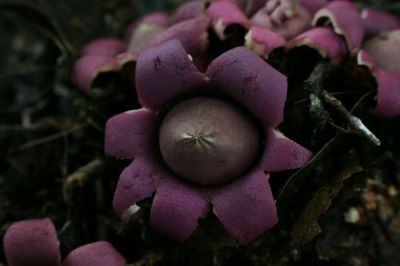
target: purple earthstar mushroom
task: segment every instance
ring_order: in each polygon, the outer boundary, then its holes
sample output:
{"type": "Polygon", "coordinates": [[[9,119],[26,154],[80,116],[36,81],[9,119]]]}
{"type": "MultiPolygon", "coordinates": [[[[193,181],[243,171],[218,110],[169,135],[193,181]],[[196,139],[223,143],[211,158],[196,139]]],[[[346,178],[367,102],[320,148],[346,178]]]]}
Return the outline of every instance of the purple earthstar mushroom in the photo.
{"type": "Polygon", "coordinates": [[[204,218],[211,209],[227,230],[242,245],[248,244],[275,225],[278,219],[275,203],[265,171],[279,171],[302,167],[313,155],[309,150],[290,140],[273,128],[283,121],[283,111],[287,90],[287,78],[274,69],[256,54],[244,47],[238,47],[224,53],[212,61],[204,73],[199,72],[190,59],[181,42],[175,39],[144,50],[139,56],[136,68],[136,85],[139,101],[144,108],[119,114],[107,120],[105,136],[105,153],[118,158],[133,159],[132,163],[122,172],[114,196],[113,206],[117,214],[124,220],[128,220],[132,210],[137,210],[139,201],[154,195],[150,213],[150,224],[155,231],[181,242],[186,240],[195,230],[199,219],[204,218]]]}
{"type": "Polygon", "coordinates": [[[126,36],[128,40],[124,41],[114,38],[107,38],[97,39],[90,42],[82,48],[80,56],[73,66],[72,73],[72,83],[88,95],[95,96],[93,89],[95,82],[102,74],[117,73],[128,67],[130,65],[135,63],[138,54],[148,43],[155,36],[162,32],[167,25],[168,21],[168,17],[163,13],[157,12],[145,16],[133,22],[128,28],[126,36]]]}
{"type": "Polygon", "coordinates": [[[238,6],[246,15],[251,17],[257,11],[265,5],[265,3],[269,0],[214,0],[217,1],[223,1],[232,3],[238,6]]]}
{"type": "Polygon", "coordinates": [[[327,0],[299,0],[299,4],[303,6],[305,8],[313,15],[320,9],[324,6],[330,2],[327,0]]]}
{"type": "Polygon", "coordinates": [[[284,46],[286,40],[278,34],[267,29],[262,28],[254,26],[248,31],[245,37],[245,46],[250,49],[257,54],[267,59],[270,53],[276,49],[284,46]]]}
{"type": "Polygon", "coordinates": [[[59,250],[59,243],[57,236],[56,230],[50,219],[44,218],[45,219],[26,220],[13,223],[6,232],[3,239],[5,254],[9,266],[59,266],[61,262],[61,256],[59,250]]]}
{"type": "Polygon", "coordinates": [[[252,24],[259,27],[268,29],[272,31],[277,33],[286,39],[290,39],[298,35],[306,30],[310,28],[312,20],[311,13],[305,8],[302,5],[296,4],[291,0],[271,0],[267,2],[265,7],[257,11],[251,19],[252,24]]]}
{"type": "Polygon", "coordinates": [[[364,23],[356,7],[352,2],[348,1],[334,1],[318,11],[315,15],[313,21],[313,26],[318,26],[330,24],[335,32],[340,35],[344,37],[348,50],[353,54],[357,53],[361,46],[364,38],[365,30],[364,23]]]}
{"type": "Polygon", "coordinates": [[[132,38],[135,33],[136,30],[140,28],[142,24],[148,25],[147,24],[155,25],[161,28],[166,28],[169,24],[169,18],[167,14],[163,12],[155,12],[143,16],[138,19],[133,20],[128,26],[127,30],[126,31],[126,39],[129,40],[132,38]]]}
{"type": "Polygon", "coordinates": [[[285,47],[290,50],[296,47],[306,46],[311,48],[315,50],[319,53],[322,58],[326,58],[330,60],[334,63],[340,63],[344,59],[347,54],[346,46],[342,38],[334,32],[332,28],[328,27],[317,27],[309,30],[298,36],[290,41],[286,43],[285,47]]]}
{"type": "Polygon", "coordinates": [[[105,241],[100,241],[88,244],[79,247],[72,251],[65,259],[62,266],[98,266],[102,265],[106,266],[126,266],[126,261],[114,248],[111,244],[105,241]]]}
{"type": "Polygon", "coordinates": [[[366,37],[372,37],[381,33],[395,30],[400,29],[400,20],[396,17],[392,15],[382,11],[366,8],[361,11],[361,18],[363,19],[364,25],[366,29],[366,37]]]}
{"type": "Polygon", "coordinates": [[[185,20],[174,25],[166,29],[162,32],[155,36],[147,45],[147,47],[153,47],[172,39],[179,39],[188,53],[191,55],[197,55],[203,52],[209,45],[208,36],[209,19],[205,16],[199,16],[192,19],[185,20]]]}
{"type": "MultiPolygon", "coordinates": [[[[55,227],[49,218],[40,219],[26,220],[13,223],[7,230],[3,239],[6,258],[9,266],[61,266],[61,257],[59,249],[59,244],[55,227]]],[[[102,265],[113,266],[126,266],[126,260],[114,249],[112,245],[105,241],[100,241],[79,247],[71,252],[66,258],[62,264],[64,266],[98,266],[102,265]]]]}
{"type": "Polygon", "coordinates": [[[247,15],[247,16],[251,17],[253,15],[261,8],[265,5],[268,0],[247,0],[244,7],[244,10],[247,15]]]}
{"type": "Polygon", "coordinates": [[[99,74],[118,71],[121,67],[120,62],[115,57],[126,50],[126,44],[119,40],[114,38],[104,38],[92,41],[89,43],[82,49],[81,56],[75,63],[73,67],[72,80],[75,86],[76,86],[87,94],[91,94],[91,90],[93,83],[99,74]]]}
{"type": "Polygon", "coordinates": [[[377,83],[377,104],[375,108],[375,114],[388,118],[400,115],[400,64],[398,52],[400,48],[400,30],[390,32],[385,32],[369,40],[363,45],[363,49],[359,51],[357,58],[357,62],[359,65],[367,67],[371,74],[375,79],[377,83]]]}
{"type": "Polygon", "coordinates": [[[389,70],[400,76],[400,56],[399,52],[400,48],[400,30],[396,30],[389,32],[385,32],[369,40],[363,44],[363,49],[373,58],[374,62],[382,68],[389,70]]]}
{"type": "Polygon", "coordinates": [[[223,40],[226,39],[226,28],[232,25],[239,25],[246,29],[250,28],[250,22],[245,15],[239,8],[239,7],[230,1],[217,1],[212,3],[206,10],[206,14],[210,17],[213,28],[218,37],[223,40]]]}
{"type": "Polygon", "coordinates": [[[376,105],[374,109],[374,113],[382,117],[393,117],[400,114],[399,78],[400,72],[400,58],[396,52],[400,47],[400,37],[399,30],[390,31],[390,29],[397,29],[399,24],[398,20],[392,16],[382,11],[364,9],[360,14],[356,5],[350,1],[337,0],[331,3],[318,11],[314,18],[314,24],[318,24],[319,26],[305,32],[286,43],[285,48],[289,50],[301,46],[307,46],[317,51],[324,58],[328,58],[332,63],[339,64],[345,57],[356,53],[357,61],[358,65],[367,67],[377,83],[376,105]],[[364,38],[375,35],[381,30],[380,34],[364,42],[364,38]],[[372,21],[375,18],[376,22],[372,21]]]}
{"type": "Polygon", "coordinates": [[[169,24],[169,18],[165,13],[161,12],[156,12],[144,16],[130,23],[126,32],[127,51],[131,53],[136,55],[148,45],[152,38],[162,32],[169,24]]]}

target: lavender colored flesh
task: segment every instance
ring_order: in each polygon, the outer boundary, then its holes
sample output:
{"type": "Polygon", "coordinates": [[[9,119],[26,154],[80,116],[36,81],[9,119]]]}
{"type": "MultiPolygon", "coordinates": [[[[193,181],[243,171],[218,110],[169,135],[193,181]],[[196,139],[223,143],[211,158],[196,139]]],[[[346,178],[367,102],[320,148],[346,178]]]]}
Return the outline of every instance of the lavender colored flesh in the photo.
{"type": "Polygon", "coordinates": [[[346,46],[342,38],[336,34],[330,27],[316,27],[305,32],[287,43],[286,46],[288,49],[292,49],[296,47],[305,46],[309,47],[316,50],[323,58],[329,58],[332,62],[336,63],[340,63],[347,54],[346,46]]]}
{"type": "Polygon", "coordinates": [[[275,126],[283,120],[283,114],[284,104],[286,100],[287,86],[286,77],[270,66],[262,59],[248,49],[243,47],[237,47],[223,54],[214,60],[209,66],[207,70],[207,76],[210,77],[210,83],[215,87],[237,100],[258,119],[263,126],[275,126]]]}
{"type": "Polygon", "coordinates": [[[97,39],[90,42],[83,47],[81,53],[83,55],[99,55],[103,56],[107,55],[110,56],[114,56],[126,50],[126,44],[119,40],[115,38],[103,38],[101,39],[97,39]]]}
{"type": "Polygon", "coordinates": [[[268,57],[268,55],[276,49],[283,46],[285,43],[285,39],[278,34],[266,29],[254,26],[249,30],[245,38],[246,40],[245,46],[254,52],[266,58],[268,57]]]}
{"type": "Polygon", "coordinates": [[[136,67],[136,87],[140,103],[145,107],[155,110],[160,108],[176,97],[181,95],[186,92],[201,87],[205,81],[204,75],[199,72],[193,64],[181,43],[176,38],[153,48],[149,48],[145,50],[140,54],[136,67]]]}
{"type": "Polygon", "coordinates": [[[376,64],[380,67],[387,70],[391,71],[396,74],[400,76],[400,29],[395,31],[387,32],[377,36],[364,43],[363,48],[373,59],[376,64]]]}
{"type": "Polygon", "coordinates": [[[220,39],[226,39],[225,33],[226,27],[234,25],[239,25],[247,29],[250,27],[250,22],[245,15],[239,8],[237,5],[229,1],[218,1],[211,3],[206,12],[211,19],[214,29],[214,30],[220,39]]]}
{"type": "Polygon", "coordinates": [[[170,40],[177,39],[181,42],[187,53],[193,55],[199,54],[207,48],[209,43],[208,38],[208,32],[209,20],[206,16],[201,16],[196,18],[185,20],[174,25],[166,29],[162,32],[154,37],[147,46],[149,47],[153,47],[166,42],[170,40]]]}
{"type": "Polygon", "coordinates": [[[400,75],[391,72],[383,69],[376,69],[373,73],[378,85],[378,90],[377,105],[375,109],[375,113],[383,117],[390,118],[395,117],[400,115],[400,75]]]}
{"type": "Polygon", "coordinates": [[[300,0],[299,3],[305,8],[313,15],[314,14],[321,8],[328,3],[328,0],[300,0]]]}
{"type": "Polygon", "coordinates": [[[114,116],[107,121],[105,135],[105,153],[121,159],[132,159],[139,154],[148,153],[148,149],[152,147],[152,142],[156,139],[153,133],[156,126],[156,117],[154,113],[146,109],[140,109],[133,111],[128,111],[114,116]]]}
{"type": "Polygon", "coordinates": [[[198,0],[191,0],[193,1],[189,1],[185,2],[177,8],[171,16],[169,20],[169,24],[172,25],[185,20],[190,19],[191,19],[202,14],[204,8],[204,4],[202,1],[198,0]]]}
{"type": "Polygon", "coordinates": [[[358,12],[353,3],[345,1],[334,1],[326,6],[326,7],[320,10],[315,14],[313,22],[314,25],[320,25],[326,23],[326,20],[330,22],[332,27],[337,34],[343,36],[345,39],[348,50],[352,53],[356,53],[361,46],[362,42],[364,38],[365,30],[364,23],[361,18],[358,12]]]}
{"type": "Polygon", "coordinates": [[[262,170],[254,169],[254,170],[236,181],[223,187],[214,193],[212,197],[213,210],[215,214],[222,223],[229,233],[233,235],[238,241],[242,245],[248,244],[260,235],[274,226],[277,222],[277,212],[274,199],[272,193],[267,177],[262,170]]]}
{"type": "Polygon", "coordinates": [[[57,234],[54,226],[50,219],[46,218],[44,219],[27,220],[13,223],[8,229],[4,237],[4,247],[5,253],[9,266],[60,266],[60,261],[59,242],[57,238],[57,234]]]}
{"type": "Polygon", "coordinates": [[[376,107],[375,105],[374,113],[379,116],[386,118],[391,118],[400,115],[400,75],[387,70],[383,69],[376,65],[372,57],[364,50],[360,50],[357,56],[357,61],[358,65],[367,67],[371,74],[374,78],[376,82],[377,86],[376,107]]]}
{"type": "Polygon", "coordinates": [[[283,18],[285,9],[281,10],[283,8],[276,8],[278,9],[274,14],[269,14],[266,9],[260,9],[251,19],[253,25],[263,28],[266,28],[280,35],[286,39],[290,39],[294,37],[308,29],[311,25],[311,16],[308,10],[307,10],[301,6],[297,6],[293,11],[293,16],[289,18],[283,18]]]}
{"type": "Polygon", "coordinates": [[[153,229],[163,234],[180,242],[184,241],[193,233],[197,226],[197,222],[199,218],[204,218],[209,210],[209,204],[207,200],[198,188],[173,177],[167,177],[160,180],[159,187],[153,201],[150,217],[150,223],[153,229]]]}
{"type": "Polygon", "coordinates": [[[287,138],[283,135],[275,130],[269,129],[267,133],[266,139],[266,143],[264,153],[261,160],[261,165],[263,169],[268,172],[280,171],[284,170],[295,169],[303,166],[309,161],[313,154],[307,149],[287,138]]]}
{"type": "Polygon", "coordinates": [[[154,12],[137,19],[134,20],[129,24],[125,34],[127,40],[131,40],[131,39],[136,33],[136,31],[141,25],[146,24],[150,24],[155,25],[163,29],[167,27],[168,25],[168,21],[169,19],[167,14],[163,12],[154,12]]]}
{"type": "Polygon", "coordinates": [[[372,9],[362,9],[361,15],[366,29],[366,33],[367,37],[372,37],[384,32],[400,29],[400,21],[397,17],[383,11],[372,9]]]}
{"type": "Polygon", "coordinates": [[[105,241],[99,241],[97,242],[91,243],[80,247],[72,251],[65,259],[63,263],[63,266],[118,266],[126,266],[126,261],[114,248],[111,244],[105,241]]]}
{"type": "Polygon", "coordinates": [[[115,72],[119,70],[120,66],[117,60],[113,57],[106,55],[103,56],[99,55],[84,55],[75,62],[73,69],[72,80],[75,86],[76,86],[84,92],[90,95],[93,82],[100,73],[109,72],[115,72]]]}

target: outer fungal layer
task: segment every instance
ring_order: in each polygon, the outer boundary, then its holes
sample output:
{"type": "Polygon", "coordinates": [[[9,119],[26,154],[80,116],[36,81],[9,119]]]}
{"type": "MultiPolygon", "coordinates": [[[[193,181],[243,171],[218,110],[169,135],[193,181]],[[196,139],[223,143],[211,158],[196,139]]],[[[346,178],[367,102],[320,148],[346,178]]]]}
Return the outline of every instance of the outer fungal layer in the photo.
{"type": "Polygon", "coordinates": [[[211,19],[212,25],[217,35],[222,39],[226,38],[225,32],[226,28],[232,25],[240,25],[245,28],[247,28],[250,26],[250,22],[242,12],[239,7],[230,1],[217,1],[212,3],[206,12],[211,19]]]}
{"type": "Polygon", "coordinates": [[[382,11],[371,9],[362,9],[361,16],[364,22],[364,25],[366,29],[366,33],[367,37],[372,37],[381,33],[398,29],[400,29],[400,22],[397,17],[382,11]]]}
{"type": "Polygon", "coordinates": [[[335,63],[340,63],[346,55],[346,47],[343,41],[340,36],[336,35],[333,30],[329,27],[316,27],[298,36],[286,44],[286,48],[293,49],[291,48],[302,46],[306,46],[310,47],[314,49],[324,58],[330,59],[335,63]]]}
{"type": "Polygon", "coordinates": [[[356,53],[361,46],[364,37],[365,29],[364,24],[354,4],[347,1],[334,1],[322,9],[317,12],[314,17],[313,24],[318,25],[322,24],[327,21],[332,24],[334,31],[345,39],[348,50],[352,53],[356,53]]]}
{"type": "Polygon", "coordinates": [[[194,55],[198,54],[204,51],[208,46],[208,35],[207,31],[209,24],[209,19],[204,16],[199,16],[199,17],[183,21],[172,26],[156,36],[149,42],[148,47],[156,46],[157,45],[173,39],[179,39],[183,45],[185,49],[189,54],[194,55]]]}
{"type": "Polygon", "coordinates": [[[201,1],[197,0],[194,0],[190,1],[186,1],[175,10],[170,19],[169,22],[172,25],[182,21],[184,21],[188,19],[191,19],[198,16],[202,14],[204,7],[204,3],[201,1]]]}
{"type": "Polygon", "coordinates": [[[400,80],[400,75],[399,75],[388,70],[383,69],[376,65],[373,58],[364,50],[360,50],[357,56],[357,63],[361,66],[367,67],[371,74],[375,78],[377,85],[378,89],[377,100],[376,98],[377,104],[374,111],[375,111],[377,115],[388,118],[398,116],[400,113],[400,92],[399,88],[400,80]]]}
{"type": "Polygon", "coordinates": [[[111,244],[105,241],[101,241],[89,244],[80,247],[72,251],[65,259],[62,266],[100,266],[102,265],[107,266],[126,266],[126,261],[114,248],[111,244]]]}
{"type": "MultiPolygon", "coordinates": [[[[228,232],[238,240],[240,244],[248,244],[261,234],[271,228],[277,221],[277,214],[273,196],[264,170],[278,171],[303,166],[313,154],[306,149],[271,129],[283,120],[283,109],[286,98],[287,84],[286,78],[258,56],[246,48],[240,47],[227,51],[212,61],[204,74],[199,72],[190,60],[181,43],[177,40],[172,40],[143,51],[138,59],[136,71],[136,87],[140,102],[144,108],[120,114],[109,119],[106,126],[106,151],[109,155],[135,159],[121,174],[114,197],[113,206],[118,215],[125,219],[131,208],[138,202],[155,194],[151,209],[150,222],[153,229],[178,241],[185,241],[196,228],[198,219],[205,217],[211,206],[214,213],[223,224],[228,232]],[[174,146],[179,137],[197,127],[203,135],[216,134],[216,145],[221,145],[221,152],[217,149],[210,153],[211,161],[203,160],[200,153],[186,154],[186,146],[174,146]],[[227,169],[216,169],[213,165],[229,148],[233,148],[231,157],[241,167],[236,169],[228,168],[233,173],[228,180],[226,173],[227,169]],[[200,97],[182,101],[169,112],[161,125],[158,114],[169,105],[189,95],[209,95],[210,91],[225,98],[221,100],[200,97]],[[177,172],[175,163],[168,162],[170,154],[186,161],[200,173],[194,173],[186,169],[177,175],[166,169],[165,164],[177,172]],[[260,132],[253,128],[253,124],[236,112],[241,108],[246,109],[258,122],[261,128],[260,132]],[[161,157],[157,148],[157,130],[161,126],[160,141],[165,161],[161,157]],[[211,123],[201,128],[201,118],[211,118],[211,123]],[[207,105],[213,102],[207,111],[196,112],[203,104],[207,105]],[[234,148],[225,140],[237,138],[234,148]],[[248,135],[251,140],[242,141],[240,135],[248,135]],[[236,107],[227,106],[228,99],[235,103],[236,107]],[[260,143],[260,139],[268,139],[266,144],[269,148],[260,143]],[[254,151],[261,156],[254,159],[254,151]],[[189,130],[178,128],[189,125],[189,130]],[[239,123],[226,123],[238,119],[239,123]],[[192,183],[182,179],[185,175],[192,183]],[[247,144],[240,148],[240,142],[247,144]],[[266,133],[258,138],[259,133],[266,133]]],[[[199,134],[193,138],[205,142],[210,140],[199,134]]],[[[178,167],[186,166],[178,161],[178,167]]]]}
{"type": "Polygon", "coordinates": [[[8,229],[4,237],[4,245],[5,253],[9,266],[58,266],[60,263],[59,243],[54,225],[53,224],[50,219],[46,218],[45,219],[29,220],[17,222],[11,225],[8,229]]]}
{"type": "MultiPolygon", "coordinates": [[[[56,231],[54,226],[49,218],[42,219],[26,220],[14,223],[7,229],[4,238],[4,246],[6,258],[9,266],[61,266],[61,259],[56,231]]],[[[64,266],[126,266],[126,260],[115,250],[111,244],[105,241],[94,242],[80,247],[72,251],[67,257],[62,264],[64,266]]]]}

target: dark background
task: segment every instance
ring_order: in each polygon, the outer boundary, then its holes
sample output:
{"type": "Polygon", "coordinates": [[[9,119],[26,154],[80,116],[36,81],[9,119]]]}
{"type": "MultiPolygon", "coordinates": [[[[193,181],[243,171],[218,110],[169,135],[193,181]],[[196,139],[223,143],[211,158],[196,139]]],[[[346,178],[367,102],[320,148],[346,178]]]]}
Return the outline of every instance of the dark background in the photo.
{"type": "MultiPolygon", "coordinates": [[[[368,122],[383,142],[382,147],[376,148],[366,141],[353,136],[336,135],[329,129],[323,138],[330,141],[317,162],[300,172],[289,171],[272,176],[271,181],[275,194],[280,196],[280,224],[249,246],[239,247],[212,215],[200,223],[199,229],[185,244],[178,244],[155,233],[148,226],[148,212],[135,224],[122,225],[113,212],[111,206],[113,192],[120,172],[127,163],[103,157],[103,143],[104,123],[111,114],[137,107],[129,100],[134,95],[95,100],[84,95],[73,87],[69,80],[71,66],[78,54],[80,47],[92,39],[105,36],[123,37],[127,24],[141,15],[155,10],[172,10],[181,0],[161,1],[130,0],[8,1],[0,0],[0,235],[2,236],[10,223],[18,220],[49,216],[55,224],[59,235],[63,257],[77,246],[101,239],[109,240],[133,265],[384,265],[400,265],[399,243],[400,237],[400,200],[399,196],[400,166],[399,119],[383,120],[367,117],[368,122]],[[343,216],[350,211],[361,213],[359,221],[347,223],[343,216]]],[[[400,4],[396,1],[362,1],[364,5],[373,6],[400,15],[400,4]]],[[[301,141],[301,133],[288,134],[301,141]]],[[[0,261],[5,261],[2,249],[0,249],[0,261]]],[[[152,204],[150,199],[144,206],[152,204]]]]}

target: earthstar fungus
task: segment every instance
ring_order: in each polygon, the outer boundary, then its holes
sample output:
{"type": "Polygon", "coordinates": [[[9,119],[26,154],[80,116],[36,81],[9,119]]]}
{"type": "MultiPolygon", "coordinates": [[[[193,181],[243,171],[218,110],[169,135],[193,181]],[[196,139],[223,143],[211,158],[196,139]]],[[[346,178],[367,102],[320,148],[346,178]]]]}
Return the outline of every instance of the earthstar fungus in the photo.
{"type": "Polygon", "coordinates": [[[100,241],[88,244],[77,248],[70,253],[61,264],[61,257],[59,249],[59,243],[56,230],[50,219],[45,218],[39,219],[26,220],[13,223],[6,231],[3,242],[6,258],[9,266],[84,266],[97,266],[101,265],[116,266],[126,266],[126,261],[114,248],[111,244],[105,241],[100,241]]]}
{"type": "Polygon", "coordinates": [[[273,128],[283,121],[283,111],[287,90],[287,79],[257,55],[243,47],[237,47],[224,53],[212,61],[205,73],[198,72],[181,43],[175,39],[145,50],[139,56],[136,67],[136,87],[139,101],[144,108],[119,114],[109,119],[106,125],[105,142],[105,153],[120,158],[134,160],[121,174],[114,197],[113,207],[119,216],[126,219],[130,209],[138,202],[155,194],[150,212],[150,222],[153,229],[178,241],[185,241],[196,229],[198,219],[205,217],[210,207],[229,233],[237,239],[240,244],[247,244],[276,224],[277,220],[276,208],[266,172],[293,169],[303,166],[312,156],[311,152],[285,137],[273,128]]]}

